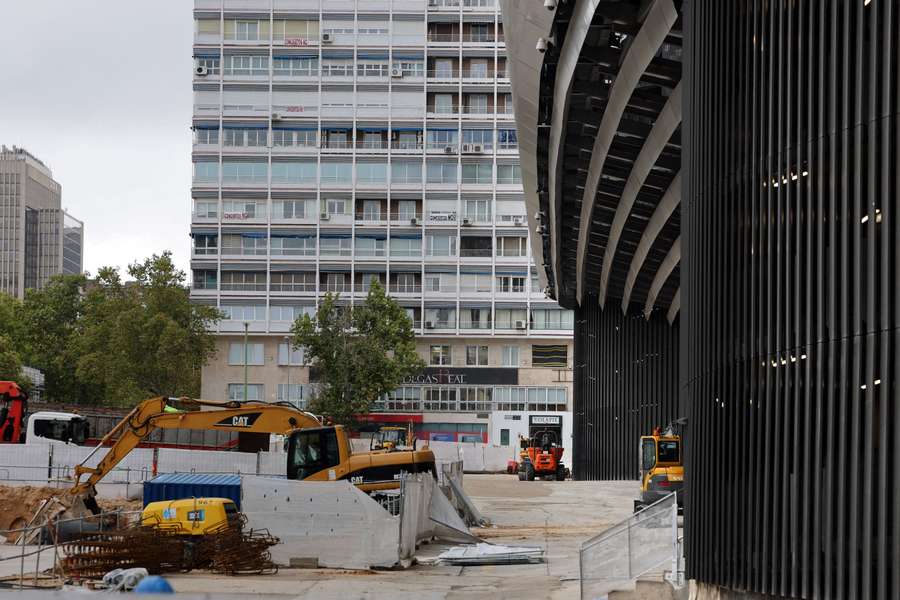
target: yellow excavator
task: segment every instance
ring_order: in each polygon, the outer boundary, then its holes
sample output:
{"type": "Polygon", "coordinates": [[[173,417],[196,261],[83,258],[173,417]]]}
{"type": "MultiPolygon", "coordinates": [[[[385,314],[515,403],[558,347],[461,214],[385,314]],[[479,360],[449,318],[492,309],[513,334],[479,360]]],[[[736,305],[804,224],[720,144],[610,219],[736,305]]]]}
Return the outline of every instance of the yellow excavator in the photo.
{"type": "Polygon", "coordinates": [[[186,398],[157,397],[143,402],[136,407],[106,435],[97,447],[75,470],[75,483],[69,493],[74,496],[73,513],[81,512],[82,507],[98,514],[95,485],[106,475],[132,450],[155,429],[187,429],[269,433],[285,435],[287,454],[286,478],[295,480],[320,481],[348,480],[363,491],[370,492],[399,488],[401,473],[429,472],[436,477],[434,453],[427,447],[405,451],[352,453],[346,429],[340,425],[324,425],[320,418],[285,403],[215,401],[186,398]],[[85,465],[95,453],[105,446],[110,447],[95,468],[85,465]]]}
{"type": "Polygon", "coordinates": [[[682,452],[682,437],[675,433],[675,426],[686,424],[686,418],[671,422],[664,431],[659,427],[654,428],[652,435],[640,437],[640,468],[641,478],[640,499],[634,499],[634,512],[638,512],[647,506],[674,492],[678,492],[677,501],[680,509],[683,504],[684,470],[682,452]]]}

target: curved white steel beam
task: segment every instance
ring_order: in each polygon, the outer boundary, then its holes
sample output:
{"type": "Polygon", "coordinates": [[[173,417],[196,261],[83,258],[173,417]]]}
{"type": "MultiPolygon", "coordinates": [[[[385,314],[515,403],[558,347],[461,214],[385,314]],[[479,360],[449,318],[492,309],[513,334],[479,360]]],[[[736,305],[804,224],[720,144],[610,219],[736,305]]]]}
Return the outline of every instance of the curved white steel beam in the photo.
{"type": "Polygon", "coordinates": [[[633,287],[652,246],[668,220],[680,203],[681,195],[681,180],[679,171],[675,176],[664,194],[647,224],[635,252],[630,265],[624,289],[622,301],[622,311],[626,312],[629,302],[633,287]]]}
{"type": "Polygon", "coordinates": [[[551,237],[550,241],[552,266],[555,280],[555,288],[559,294],[559,245],[562,241],[556,239],[557,225],[556,205],[561,193],[561,178],[559,172],[563,158],[564,142],[566,135],[571,91],[574,80],[574,75],[584,43],[600,0],[582,0],[577,3],[569,24],[556,68],[556,76],[554,84],[554,98],[548,149],[548,177],[551,237]]]}
{"type": "Polygon", "coordinates": [[[603,258],[598,296],[601,309],[605,306],[605,302],[610,275],[618,244],[637,197],[655,163],[681,121],[681,87],[680,82],[672,92],[653,126],[632,166],[631,171],[622,192],[611,227],[603,258]]]}
{"type": "Polygon", "coordinates": [[[674,242],[670,250],[662,262],[651,284],[646,301],[644,311],[645,317],[649,319],[651,313],[656,301],[657,297],[663,286],[680,260],[681,254],[680,235],[674,242]]]}
{"type": "Polygon", "coordinates": [[[677,20],[678,14],[672,0],[655,0],[640,29],[628,50],[611,90],[592,151],[582,202],[577,250],[577,298],[580,304],[583,297],[586,253],[591,224],[591,218],[596,200],[596,193],[607,155],[628,102],[640,78],[677,20]]]}
{"type": "Polygon", "coordinates": [[[670,325],[673,322],[676,316],[680,309],[680,286],[674,296],[667,313],[667,319],[670,325]]]}

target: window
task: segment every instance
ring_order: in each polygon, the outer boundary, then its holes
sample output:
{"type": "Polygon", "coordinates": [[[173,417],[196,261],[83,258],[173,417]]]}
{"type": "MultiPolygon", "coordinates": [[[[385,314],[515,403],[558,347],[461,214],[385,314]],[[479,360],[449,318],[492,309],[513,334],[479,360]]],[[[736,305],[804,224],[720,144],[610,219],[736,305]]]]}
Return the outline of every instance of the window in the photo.
{"type": "Polygon", "coordinates": [[[321,179],[322,183],[337,183],[350,184],[352,181],[352,163],[321,163],[321,179]]]}
{"type": "Polygon", "coordinates": [[[314,218],[315,214],[315,200],[281,200],[273,202],[273,219],[303,219],[314,218]]]}
{"type": "Polygon", "coordinates": [[[314,256],[316,248],[316,238],[310,235],[304,236],[299,235],[295,236],[279,234],[273,234],[271,241],[271,254],[275,256],[314,256]]]}
{"type": "Polygon", "coordinates": [[[254,271],[223,271],[221,275],[221,280],[220,289],[224,291],[266,291],[266,272],[254,271]]]}
{"type": "Polygon", "coordinates": [[[456,396],[456,389],[438,388],[426,388],[425,393],[424,410],[446,412],[455,412],[457,409],[456,396]]]}
{"type": "Polygon", "coordinates": [[[357,183],[387,183],[387,163],[357,163],[357,183]]]}
{"type": "Polygon", "coordinates": [[[491,388],[476,387],[464,388],[459,389],[460,397],[459,410],[473,412],[487,412],[491,411],[492,392],[491,388]]]}
{"type": "Polygon", "coordinates": [[[200,218],[217,218],[218,214],[218,203],[214,200],[195,200],[194,205],[194,216],[200,218]]]}
{"type": "Polygon", "coordinates": [[[344,215],[348,214],[349,201],[347,199],[339,198],[328,198],[323,201],[325,212],[329,215],[344,215]]]}
{"type": "Polygon", "coordinates": [[[266,321],[266,309],[265,305],[224,305],[219,308],[225,315],[225,320],[242,322],[261,321],[266,321]]]}
{"type": "Polygon", "coordinates": [[[462,273],[460,276],[460,292],[481,292],[490,293],[492,290],[492,278],[490,273],[462,273]]]}
{"type": "Polygon", "coordinates": [[[213,19],[197,19],[197,32],[200,34],[213,35],[217,35],[221,33],[219,18],[213,19]]]}
{"type": "Polygon", "coordinates": [[[349,277],[349,273],[327,273],[326,276],[325,287],[325,291],[334,292],[347,292],[351,291],[351,285],[349,277]]]}
{"type": "Polygon", "coordinates": [[[220,73],[220,57],[198,57],[196,60],[196,67],[206,67],[208,75],[213,76],[218,76],[220,73]]]}
{"type": "Polygon", "coordinates": [[[272,162],[272,183],[301,183],[314,184],[316,180],[316,164],[312,161],[296,162],[272,162]]]}
{"type": "Polygon", "coordinates": [[[455,235],[432,234],[426,236],[426,254],[429,256],[456,256],[457,243],[457,239],[455,235]]]}
{"type": "Polygon", "coordinates": [[[497,131],[498,139],[498,147],[501,149],[514,149],[518,148],[517,133],[515,129],[501,129],[497,131]]]}
{"type": "Polygon", "coordinates": [[[528,256],[527,237],[499,237],[497,240],[497,255],[507,257],[521,257],[528,256]]]}
{"type": "Polygon", "coordinates": [[[323,62],[321,68],[323,77],[352,77],[353,73],[353,65],[352,60],[328,59],[330,62],[323,62]]]}
{"type": "Polygon", "coordinates": [[[532,345],[532,367],[567,368],[567,347],[564,343],[559,345],[532,345]]]}
{"type": "Polygon", "coordinates": [[[468,94],[466,108],[466,112],[473,114],[484,114],[488,113],[488,98],[487,94],[468,94]]]}
{"type": "Polygon", "coordinates": [[[502,366],[507,367],[519,367],[519,347],[514,345],[507,345],[502,347],[502,366]]]}
{"type": "Polygon", "coordinates": [[[223,144],[226,146],[267,146],[267,129],[242,129],[226,128],[223,132],[223,144]]]}
{"type": "Polygon", "coordinates": [[[264,365],[264,343],[246,343],[246,355],[245,353],[245,344],[242,342],[231,342],[229,348],[229,365],[244,365],[246,356],[246,364],[251,365],[264,365]]]}
{"type": "Polygon", "coordinates": [[[493,130],[489,129],[463,129],[463,144],[473,144],[482,145],[486,151],[492,149],[493,145],[493,130]]]}
{"type": "Polygon", "coordinates": [[[527,324],[526,317],[526,309],[497,308],[495,315],[495,326],[499,329],[517,329],[524,330],[527,324]]]}
{"type": "Polygon", "coordinates": [[[484,43],[493,41],[493,25],[488,23],[471,23],[470,28],[469,38],[467,41],[484,43]]]}
{"type": "Polygon", "coordinates": [[[420,400],[421,398],[421,388],[415,387],[401,387],[389,393],[387,397],[385,409],[395,411],[417,411],[421,410],[420,400]]]}
{"type": "Polygon", "coordinates": [[[573,329],[574,323],[574,314],[572,310],[552,309],[532,309],[532,328],[544,330],[566,330],[573,329]]]}
{"type": "Polygon", "coordinates": [[[454,308],[426,308],[425,313],[425,328],[439,328],[444,329],[456,327],[456,312],[454,308]]]}
{"type": "MultiPolygon", "coordinates": [[[[272,321],[293,323],[297,319],[305,315],[309,315],[312,319],[316,317],[316,310],[314,306],[279,306],[275,305],[270,308],[270,317],[272,321]]],[[[310,273],[313,284],[313,291],[315,288],[315,283],[314,274],[310,273]]]]}
{"type": "Polygon", "coordinates": [[[340,455],[336,431],[333,427],[323,429],[311,429],[293,433],[290,437],[288,442],[287,475],[289,479],[305,479],[315,474],[334,467],[340,462],[340,455]]]}
{"type": "Polygon", "coordinates": [[[378,200],[363,200],[363,207],[362,216],[363,220],[372,221],[377,221],[381,220],[381,202],[378,200]]]}
{"type": "Polygon", "coordinates": [[[218,285],[217,276],[217,271],[213,270],[194,270],[193,275],[193,289],[200,290],[212,290],[217,289],[218,285]]]}
{"type": "Polygon", "coordinates": [[[276,57],[273,58],[273,68],[275,76],[291,77],[310,76],[317,76],[319,69],[319,59],[315,57],[304,57],[300,58],[288,57],[276,57]]]}
{"type": "Polygon", "coordinates": [[[457,163],[453,162],[429,162],[427,165],[427,182],[441,184],[456,184],[458,179],[457,174],[457,163]]]}
{"type": "Polygon", "coordinates": [[[421,162],[415,161],[393,161],[391,165],[391,173],[392,183],[399,184],[421,184],[422,180],[422,166],[421,162]]]}
{"type": "Polygon", "coordinates": [[[273,146],[278,147],[315,147],[317,144],[317,132],[314,130],[295,130],[273,129],[272,134],[273,142],[273,146]]]}
{"type": "Polygon", "coordinates": [[[308,45],[308,41],[319,39],[319,20],[288,20],[276,19],[273,24],[273,38],[277,41],[284,41],[285,45],[290,46],[304,46],[308,45]]]}
{"type": "Polygon", "coordinates": [[[490,163],[482,162],[480,163],[467,163],[462,165],[462,183],[467,184],[491,184],[493,176],[493,165],[490,163]]]}
{"type": "Polygon", "coordinates": [[[503,275],[497,277],[497,291],[500,293],[523,293],[525,289],[525,276],[515,276],[503,275]]]}
{"type": "Polygon", "coordinates": [[[196,234],[193,239],[194,243],[194,254],[199,255],[213,255],[218,253],[218,236],[215,234],[196,234]]]}
{"type": "MultiPolygon", "coordinates": [[[[255,41],[260,40],[260,21],[256,20],[235,20],[233,21],[226,21],[225,34],[226,39],[241,41],[255,41]]],[[[266,34],[268,33],[268,22],[264,22],[266,34]]]]}
{"type": "Polygon", "coordinates": [[[386,256],[386,241],[384,238],[364,237],[360,236],[356,238],[356,255],[359,256],[371,257],[376,256],[386,256]]]}
{"type": "Polygon", "coordinates": [[[395,69],[399,69],[404,77],[419,77],[423,76],[424,70],[424,65],[422,61],[402,60],[403,61],[394,62],[392,68],[395,69]]]}
{"type": "Polygon", "coordinates": [[[445,58],[439,58],[434,61],[435,71],[434,75],[439,78],[452,78],[455,74],[455,67],[453,59],[445,58]]]}
{"type": "Polygon", "coordinates": [[[510,429],[500,429],[500,446],[508,446],[510,438],[510,429]]]}
{"type": "Polygon", "coordinates": [[[413,200],[399,200],[397,203],[397,218],[400,220],[411,220],[417,218],[417,203],[413,200]]]}
{"type": "Polygon", "coordinates": [[[492,249],[493,241],[491,237],[481,236],[463,236],[460,241],[460,246],[461,256],[466,257],[490,257],[493,251],[492,249]]]}
{"type": "Polygon", "coordinates": [[[432,149],[438,149],[442,150],[446,147],[456,147],[458,143],[458,130],[454,129],[429,129],[427,132],[427,148],[432,149]]]}
{"type": "Polygon", "coordinates": [[[194,164],[194,181],[200,183],[217,183],[219,174],[219,164],[216,162],[198,162],[194,164]]]}
{"type": "Polygon", "coordinates": [[[425,273],[425,291],[429,292],[446,293],[455,293],[457,286],[457,278],[455,273],[425,273]]]}
{"type": "Polygon", "coordinates": [[[488,59],[472,59],[470,62],[468,76],[474,78],[488,78],[488,59]]]}
{"type": "Polygon", "coordinates": [[[521,175],[520,166],[517,164],[497,164],[497,183],[510,185],[513,184],[521,184],[521,175]]]}
{"type": "Polygon", "coordinates": [[[379,62],[363,62],[361,61],[357,63],[357,75],[360,77],[388,77],[389,67],[387,63],[379,62]]]}
{"type": "Polygon", "coordinates": [[[488,366],[488,346],[470,345],[466,345],[466,364],[469,366],[488,366]]]}
{"type": "MultiPolygon", "coordinates": [[[[413,273],[395,273],[395,280],[391,291],[399,293],[410,293],[419,292],[420,288],[417,279],[417,275],[413,273]]],[[[413,320],[412,315],[409,319],[413,320]]]]}
{"type": "Polygon", "coordinates": [[[228,399],[232,401],[264,401],[264,384],[253,384],[233,383],[228,383],[228,399]],[[245,395],[245,387],[246,389],[246,398],[245,395]]]}
{"type": "Polygon", "coordinates": [[[223,220],[243,220],[248,219],[261,218],[265,216],[265,203],[252,200],[223,200],[222,206],[223,208],[223,220]]]}
{"type": "MultiPolygon", "coordinates": [[[[314,292],[316,288],[315,272],[283,272],[273,271],[270,276],[271,281],[270,286],[270,291],[277,292],[314,292]]],[[[272,315],[272,320],[281,320],[272,315]]],[[[293,317],[286,320],[294,321],[293,317]]]]}
{"type": "Polygon", "coordinates": [[[352,239],[348,236],[344,237],[322,237],[320,240],[320,254],[323,256],[352,256],[352,239]]]}
{"type": "Polygon", "coordinates": [[[304,364],[304,351],[303,347],[297,348],[291,348],[289,343],[284,342],[279,344],[278,351],[278,365],[283,366],[300,366],[304,364]]]}
{"type": "Polygon", "coordinates": [[[222,176],[223,182],[230,183],[267,183],[268,164],[264,162],[224,162],[222,166],[222,176]]]}
{"type": "Polygon", "coordinates": [[[234,76],[267,76],[269,68],[268,56],[264,55],[232,55],[225,57],[225,75],[234,76]]]}
{"type": "Polygon", "coordinates": [[[490,308],[465,308],[461,310],[460,328],[469,329],[491,329],[491,312],[490,308]]]}
{"type": "Polygon", "coordinates": [[[434,101],[433,112],[440,114],[454,114],[454,94],[434,94],[433,99],[434,101]]]}
{"type": "Polygon", "coordinates": [[[201,129],[199,128],[195,130],[195,143],[202,145],[215,145],[219,143],[219,128],[213,129],[205,128],[201,129]]]}
{"type": "Polygon", "coordinates": [[[415,257],[421,255],[421,238],[415,237],[392,237],[390,240],[390,253],[392,257],[415,257]]]}
{"type": "Polygon", "coordinates": [[[228,255],[266,255],[267,238],[264,233],[248,233],[246,234],[222,234],[222,253],[228,255]]]}
{"type": "Polygon", "coordinates": [[[307,402],[304,395],[306,386],[303,384],[277,384],[277,395],[276,400],[279,402],[287,402],[302,410],[306,408],[307,402]]]}
{"type": "Polygon", "coordinates": [[[430,365],[451,365],[451,346],[447,345],[432,345],[430,348],[430,365]]]}
{"type": "MultiPolygon", "coordinates": [[[[491,218],[491,201],[487,199],[481,200],[466,200],[465,208],[466,210],[465,217],[474,222],[490,222],[491,218]]],[[[464,170],[466,166],[472,166],[470,165],[464,165],[464,170]]]]}

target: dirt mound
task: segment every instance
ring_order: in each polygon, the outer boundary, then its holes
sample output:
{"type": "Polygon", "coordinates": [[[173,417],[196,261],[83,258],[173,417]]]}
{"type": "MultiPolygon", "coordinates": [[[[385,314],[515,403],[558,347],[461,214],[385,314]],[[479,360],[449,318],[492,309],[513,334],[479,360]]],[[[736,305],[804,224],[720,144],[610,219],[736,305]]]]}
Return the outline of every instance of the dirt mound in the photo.
{"type": "MultiPolygon", "coordinates": [[[[65,507],[71,506],[71,498],[68,494],[66,489],[38,486],[0,486],[0,506],[5,507],[0,513],[0,530],[16,529],[26,525],[40,506],[42,501],[48,498],[55,497],[65,507]]],[[[97,499],[102,510],[139,510],[143,507],[141,501],[118,499],[97,499]]]]}

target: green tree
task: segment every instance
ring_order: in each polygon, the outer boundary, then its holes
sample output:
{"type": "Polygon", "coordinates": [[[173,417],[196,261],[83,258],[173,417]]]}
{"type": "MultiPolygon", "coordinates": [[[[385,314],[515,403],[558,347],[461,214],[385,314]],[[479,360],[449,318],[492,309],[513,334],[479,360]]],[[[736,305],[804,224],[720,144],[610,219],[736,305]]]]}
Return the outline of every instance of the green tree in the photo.
{"type": "Polygon", "coordinates": [[[131,405],[152,395],[199,395],[200,369],[215,354],[215,340],[209,329],[222,317],[219,311],[211,306],[191,304],[185,282],[185,274],[174,266],[169,251],[128,267],[128,273],[135,280],[123,283],[116,268],[105,268],[100,270],[96,279],[85,294],[80,335],[76,343],[78,350],[76,373],[79,381],[88,382],[103,390],[106,404],[131,405]]]}
{"type": "Polygon", "coordinates": [[[305,355],[311,367],[316,370],[319,379],[310,406],[311,411],[330,417],[335,423],[351,424],[356,416],[368,413],[373,403],[400,385],[405,377],[416,374],[424,368],[424,363],[416,351],[412,323],[402,308],[375,281],[363,303],[353,307],[338,305],[338,295],[326,294],[314,319],[306,314],[295,322],[293,328],[293,346],[305,348],[305,355]]]}

